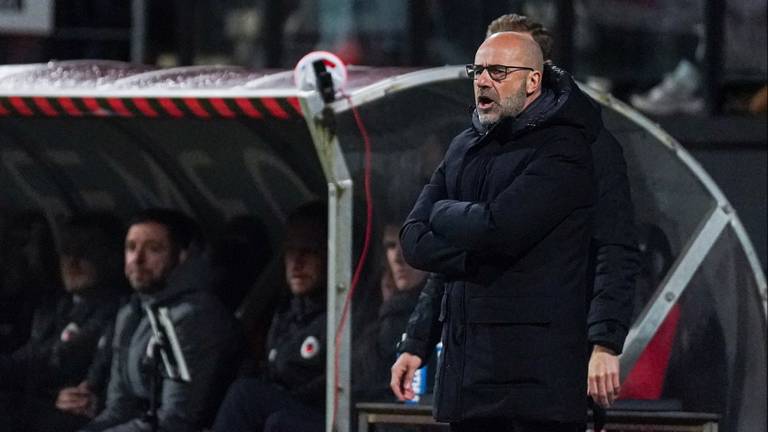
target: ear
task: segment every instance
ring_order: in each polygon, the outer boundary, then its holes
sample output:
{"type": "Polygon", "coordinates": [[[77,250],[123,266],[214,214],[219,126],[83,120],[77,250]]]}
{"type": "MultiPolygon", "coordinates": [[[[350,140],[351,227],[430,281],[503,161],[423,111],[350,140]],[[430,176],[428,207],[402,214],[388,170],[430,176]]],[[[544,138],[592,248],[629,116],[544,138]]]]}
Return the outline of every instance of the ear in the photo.
{"type": "Polygon", "coordinates": [[[540,90],[541,86],[542,75],[541,71],[536,70],[529,73],[526,82],[526,91],[528,95],[533,94],[540,90]]]}

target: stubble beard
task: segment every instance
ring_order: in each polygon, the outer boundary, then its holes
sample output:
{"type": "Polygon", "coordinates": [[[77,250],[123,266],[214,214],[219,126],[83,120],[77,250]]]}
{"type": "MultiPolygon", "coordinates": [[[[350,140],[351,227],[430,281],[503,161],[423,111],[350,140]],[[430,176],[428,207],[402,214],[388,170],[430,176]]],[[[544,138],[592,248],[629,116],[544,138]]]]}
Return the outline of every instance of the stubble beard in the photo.
{"type": "Polygon", "coordinates": [[[527,97],[525,86],[525,81],[522,81],[516,91],[509,96],[502,99],[500,104],[496,105],[492,111],[485,113],[478,112],[478,117],[481,124],[485,126],[489,126],[494,124],[507,117],[515,117],[523,111],[527,97]]]}

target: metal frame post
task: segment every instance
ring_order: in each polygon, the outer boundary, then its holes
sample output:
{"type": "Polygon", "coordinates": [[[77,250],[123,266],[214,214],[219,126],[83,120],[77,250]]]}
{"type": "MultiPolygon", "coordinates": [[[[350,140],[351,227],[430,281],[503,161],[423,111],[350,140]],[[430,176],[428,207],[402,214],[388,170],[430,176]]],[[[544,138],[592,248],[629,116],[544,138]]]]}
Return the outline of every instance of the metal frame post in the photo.
{"type": "Polygon", "coordinates": [[[130,59],[132,63],[143,64],[146,56],[146,27],[147,13],[145,0],[132,0],[131,5],[131,20],[130,43],[130,59]]]}
{"type": "Polygon", "coordinates": [[[334,113],[330,107],[324,106],[318,93],[314,92],[304,98],[300,98],[302,109],[319,159],[328,184],[328,249],[327,278],[327,341],[326,368],[326,432],[346,432],[350,430],[351,394],[350,380],[351,326],[351,304],[348,312],[347,323],[340,332],[338,341],[336,338],[346,298],[350,287],[352,263],[352,227],[353,183],[343,155],[335,129],[334,113]],[[338,381],[335,382],[336,365],[338,362],[338,381]],[[335,356],[337,344],[339,348],[339,357],[335,356]]]}

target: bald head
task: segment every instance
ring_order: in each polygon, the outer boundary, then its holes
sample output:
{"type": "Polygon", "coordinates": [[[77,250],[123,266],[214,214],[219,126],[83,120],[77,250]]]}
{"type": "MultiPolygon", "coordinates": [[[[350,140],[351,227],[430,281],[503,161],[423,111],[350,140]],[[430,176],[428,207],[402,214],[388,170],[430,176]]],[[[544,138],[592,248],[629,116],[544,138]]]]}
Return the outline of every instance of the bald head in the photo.
{"type": "Polygon", "coordinates": [[[542,71],[544,60],[540,46],[529,33],[513,32],[507,31],[493,34],[485,40],[478,50],[478,54],[482,49],[501,50],[508,50],[512,63],[506,63],[512,65],[529,67],[537,71],[542,71]]]}
{"type": "Polygon", "coordinates": [[[474,75],[474,86],[477,110],[481,124],[495,123],[506,117],[516,117],[541,95],[541,81],[544,62],[541,49],[530,34],[514,32],[501,32],[492,35],[481,44],[476,53],[474,64],[486,69],[474,75]],[[491,75],[487,68],[502,72],[491,75]]]}

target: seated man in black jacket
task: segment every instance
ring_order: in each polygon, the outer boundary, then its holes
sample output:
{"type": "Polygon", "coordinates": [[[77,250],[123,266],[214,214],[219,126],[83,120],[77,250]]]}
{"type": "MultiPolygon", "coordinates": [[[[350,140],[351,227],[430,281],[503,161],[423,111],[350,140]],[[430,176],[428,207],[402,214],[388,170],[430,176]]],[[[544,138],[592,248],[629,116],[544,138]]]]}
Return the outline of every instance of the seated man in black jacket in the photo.
{"type": "Polygon", "coordinates": [[[266,364],[258,377],[239,379],[231,386],[217,416],[214,426],[214,431],[251,432],[285,432],[324,431],[324,424],[326,328],[325,286],[327,238],[326,208],[318,203],[304,205],[289,216],[285,245],[285,277],[291,293],[290,302],[275,314],[268,336],[266,364]]]}
{"type": "MultiPolygon", "coordinates": [[[[393,288],[391,294],[382,293],[382,303],[379,308],[377,317],[365,329],[357,339],[353,353],[353,371],[354,375],[353,390],[356,401],[394,401],[394,397],[389,387],[390,379],[390,367],[397,354],[397,345],[406,329],[408,320],[416,305],[420,293],[426,280],[427,273],[412,267],[404,260],[400,244],[398,223],[385,224],[382,241],[386,257],[386,278],[390,278],[393,288]]],[[[382,287],[382,292],[387,288],[382,287]]]]}
{"type": "Polygon", "coordinates": [[[58,388],[76,384],[83,380],[95,353],[104,328],[114,320],[120,296],[120,288],[124,285],[120,270],[123,228],[120,222],[109,214],[91,213],[74,217],[63,227],[59,254],[61,277],[66,294],[55,299],[43,299],[35,314],[31,336],[27,343],[9,355],[0,356],[0,383],[2,391],[10,393],[11,404],[2,409],[8,409],[17,420],[10,430],[59,431],[74,430],[88,420],[64,414],[54,408],[58,388]]]}

